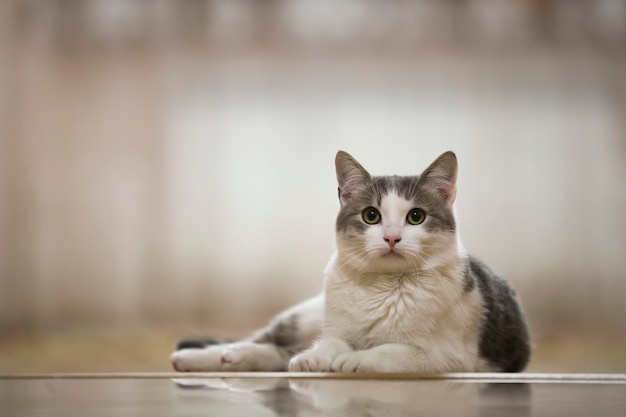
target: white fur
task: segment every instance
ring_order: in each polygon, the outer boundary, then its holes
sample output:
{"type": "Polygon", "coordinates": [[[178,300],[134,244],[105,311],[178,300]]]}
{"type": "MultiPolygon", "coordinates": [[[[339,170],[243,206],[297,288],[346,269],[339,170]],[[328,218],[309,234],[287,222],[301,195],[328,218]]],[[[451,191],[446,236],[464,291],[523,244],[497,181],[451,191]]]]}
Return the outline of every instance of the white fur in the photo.
{"type": "Polygon", "coordinates": [[[326,297],[324,326],[321,340],[312,348],[291,359],[289,370],[295,371],[388,372],[421,372],[476,371],[483,370],[478,358],[478,325],[483,312],[479,291],[464,292],[465,253],[454,234],[427,232],[423,225],[410,225],[404,219],[412,207],[411,202],[393,193],[383,197],[380,208],[382,222],[369,228],[363,236],[346,241],[338,234],[336,254],[332,257],[326,271],[325,291],[326,297]],[[384,240],[385,232],[400,233],[401,239],[390,254],[390,245],[384,240]]]}

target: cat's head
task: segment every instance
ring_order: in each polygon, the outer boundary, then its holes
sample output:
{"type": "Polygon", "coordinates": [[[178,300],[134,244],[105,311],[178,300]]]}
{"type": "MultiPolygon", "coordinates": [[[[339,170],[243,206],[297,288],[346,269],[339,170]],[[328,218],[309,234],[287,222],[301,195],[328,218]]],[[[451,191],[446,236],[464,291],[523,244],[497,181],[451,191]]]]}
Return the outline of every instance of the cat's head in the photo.
{"type": "Polygon", "coordinates": [[[447,152],[441,155],[419,176],[372,176],[348,153],[341,151],[335,157],[339,196],[341,206],[336,223],[337,245],[340,265],[347,266],[363,271],[380,272],[391,272],[431,268],[445,261],[447,257],[456,255],[458,251],[455,220],[453,206],[456,195],[457,161],[454,152],[447,152]]]}

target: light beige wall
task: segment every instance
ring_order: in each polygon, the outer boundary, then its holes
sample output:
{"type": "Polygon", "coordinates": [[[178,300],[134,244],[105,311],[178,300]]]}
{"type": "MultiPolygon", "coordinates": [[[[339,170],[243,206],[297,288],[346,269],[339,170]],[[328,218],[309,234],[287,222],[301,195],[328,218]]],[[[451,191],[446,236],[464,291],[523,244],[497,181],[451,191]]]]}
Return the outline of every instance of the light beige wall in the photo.
{"type": "MultiPolygon", "coordinates": [[[[536,330],[543,333],[596,331],[618,332],[625,328],[624,280],[626,239],[625,146],[626,61],[624,27],[596,17],[601,48],[593,47],[567,29],[575,25],[561,3],[544,13],[525,6],[498,11],[517,29],[508,33],[475,1],[469,12],[450,1],[448,11],[428,1],[424,9],[410,11],[419,22],[441,19],[457,28],[475,27],[469,42],[425,23],[401,35],[380,35],[366,24],[373,16],[343,1],[344,26],[324,19],[324,11],[305,2],[272,2],[263,19],[274,19],[275,26],[260,24],[252,3],[240,3],[240,10],[217,1],[202,3],[192,26],[181,25],[185,12],[164,1],[145,11],[134,2],[104,10],[103,2],[90,2],[77,12],[52,5],[47,12],[18,7],[16,13],[4,15],[0,43],[6,55],[0,74],[2,91],[0,177],[0,326],[38,329],[72,325],[127,325],[144,321],[249,326],[321,288],[321,273],[333,247],[333,223],[337,207],[333,161],[336,150],[347,149],[374,173],[416,174],[442,151],[455,149],[461,162],[457,211],[465,245],[510,278],[518,289],[536,330]],[[88,16],[57,20],[71,12],[88,16]],[[203,26],[217,18],[221,25],[203,26]]],[[[379,20],[393,28],[408,3],[397,2],[379,20]]]]}

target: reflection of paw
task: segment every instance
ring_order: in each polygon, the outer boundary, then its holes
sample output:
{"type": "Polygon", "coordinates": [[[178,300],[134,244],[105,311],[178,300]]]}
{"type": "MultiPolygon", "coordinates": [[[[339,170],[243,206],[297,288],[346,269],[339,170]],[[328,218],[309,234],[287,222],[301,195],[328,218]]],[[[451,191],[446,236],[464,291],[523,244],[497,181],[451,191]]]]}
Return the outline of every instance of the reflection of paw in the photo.
{"type": "Polygon", "coordinates": [[[294,372],[330,372],[332,359],[326,356],[322,356],[313,351],[314,352],[305,352],[294,357],[289,364],[289,371],[294,372]]]}
{"type": "Polygon", "coordinates": [[[227,389],[228,385],[221,379],[216,378],[214,379],[210,379],[188,378],[190,379],[184,378],[174,378],[173,381],[178,387],[186,389],[198,389],[202,388],[217,389],[227,389]]]}
{"type": "Polygon", "coordinates": [[[304,394],[308,394],[309,391],[312,384],[313,384],[317,381],[310,379],[290,379],[289,382],[289,386],[293,391],[304,394]]]}
{"type": "MultiPolygon", "coordinates": [[[[335,411],[347,405],[354,398],[346,390],[346,384],[342,384],[346,381],[321,380],[309,379],[291,379],[288,384],[292,390],[300,394],[301,398],[312,405],[318,410],[330,410],[335,411]]],[[[335,412],[330,415],[345,415],[350,413],[342,413],[338,414],[335,412]]],[[[367,416],[367,413],[362,414],[367,416]]]]}
{"type": "Polygon", "coordinates": [[[278,378],[225,378],[221,380],[229,390],[236,392],[256,392],[271,391],[286,387],[288,386],[288,381],[278,378]]]}
{"type": "Polygon", "coordinates": [[[338,356],[332,364],[331,368],[333,372],[352,373],[357,372],[364,373],[377,372],[376,368],[376,364],[369,359],[367,354],[363,352],[349,352],[338,356]]]}

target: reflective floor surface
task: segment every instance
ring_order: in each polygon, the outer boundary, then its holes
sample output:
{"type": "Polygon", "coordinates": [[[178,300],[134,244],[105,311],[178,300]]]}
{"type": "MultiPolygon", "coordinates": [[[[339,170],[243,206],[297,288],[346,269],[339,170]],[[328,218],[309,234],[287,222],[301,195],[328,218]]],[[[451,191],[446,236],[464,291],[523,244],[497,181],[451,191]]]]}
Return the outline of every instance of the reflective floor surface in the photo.
{"type": "Polygon", "coordinates": [[[608,375],[592,378],[568,375],[543,378],[522,376],[518,378],[442,378],[371,376],[363,378],[328,376],[286,378],[273,374],[225,378],[192,376],[180,379],[184,375],[130,374],[82,375],[0,376],[0,416],[14,417],[27,416],[255,416],[536,416],[626,416],[626,376],[608,375]]]}

